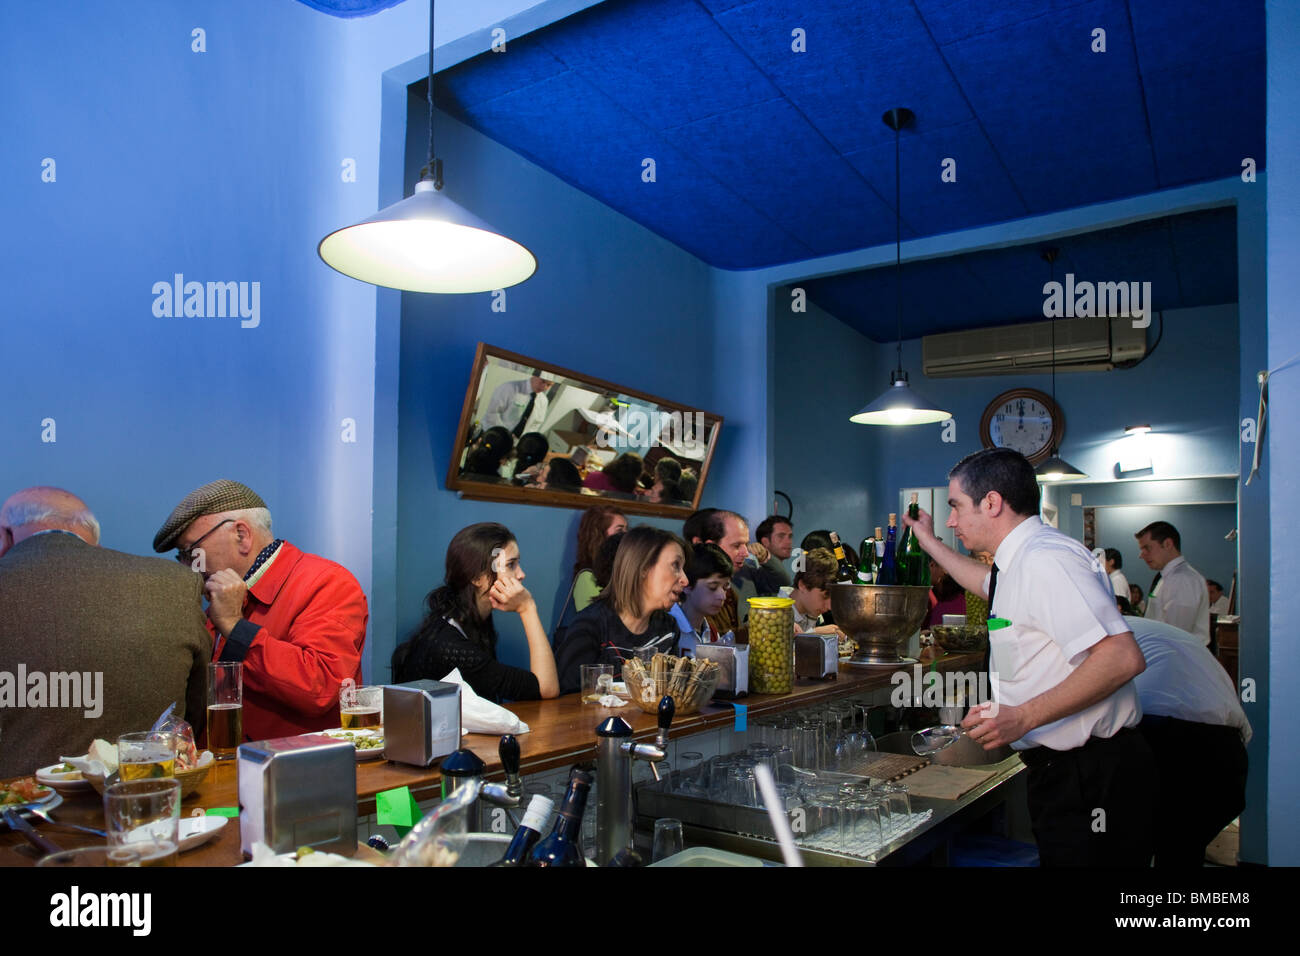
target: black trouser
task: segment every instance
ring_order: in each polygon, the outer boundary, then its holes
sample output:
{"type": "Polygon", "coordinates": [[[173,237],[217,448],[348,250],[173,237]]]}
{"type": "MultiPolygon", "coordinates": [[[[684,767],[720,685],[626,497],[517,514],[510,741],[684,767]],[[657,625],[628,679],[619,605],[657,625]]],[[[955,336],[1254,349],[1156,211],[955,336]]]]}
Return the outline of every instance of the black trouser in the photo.
{"type": "Polygon", "coordinates": [[[1139,726],[1153,753],[1160,776],[1158,811],[1155,822],[1155,865],[1161,867],[1199,867],[1203,865],[1206,847],[1244,808],[1247,771],[1247,754],[1238,730],[1230,727],[1191,722],[1169,717],[1147,715],[1139,726]]]}
{"type": "Polygon", "coordinates": [[[1126,728],[1109,738],[1093,737],[1083,746],[1066,752],[1039,747],[1020,752],[1029,769],[1028,806],[1042,866],[1148,866],[1153,852],[1153,819],[1159,782],[1149,744],[1135,728],[1126,728]]]}

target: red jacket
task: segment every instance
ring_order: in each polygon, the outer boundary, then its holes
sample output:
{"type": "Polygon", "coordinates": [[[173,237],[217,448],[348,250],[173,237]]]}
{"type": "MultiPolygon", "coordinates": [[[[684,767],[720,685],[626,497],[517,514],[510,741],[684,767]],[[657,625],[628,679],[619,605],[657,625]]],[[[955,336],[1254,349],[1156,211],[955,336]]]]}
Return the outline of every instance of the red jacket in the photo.
{"type": "Polygon", "coordinates": [[[295,735],[339,726],[338,698],[341,682],[348,677],[361,685],[361,653],[364,645],[368,615],[367,603],[359,583],[344,567],[321,557],[303,552],[284,541],[269,567],[249,590],[243,609],[244,618],[226,640],[218,636],[213,660],[240,660],[243,649],[243,731],[246,739],[256,740],[295,735]]]}

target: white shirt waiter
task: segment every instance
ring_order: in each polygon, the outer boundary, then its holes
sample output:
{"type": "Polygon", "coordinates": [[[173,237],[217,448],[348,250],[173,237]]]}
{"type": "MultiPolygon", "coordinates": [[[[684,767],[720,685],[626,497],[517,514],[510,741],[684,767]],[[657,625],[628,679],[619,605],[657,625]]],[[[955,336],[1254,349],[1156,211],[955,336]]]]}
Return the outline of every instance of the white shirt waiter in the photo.
{"type": "Polygon", "coordinates": [[[1200,638],[1203,644],[1209,645],[1209,603],[1206,579],[1186,562],[1185,558],[1180,555],[1167,562],[1160,570],[1161,578],[1148,602],[1146,617],[1152,620],[1162,621],[1189,632],[1200,638]]]}
{"type": "Polygon", "coordinates": [[[545,389],[547,382],[539,376],[529,378],[506,382],[496,387],[491,395],[482,423],[484,430],[498,425],[513,433],[527,411],[528,417],[519,434],[538,430],[545,418],[549,402],[545,389]]]}
{"type": "MultiPolygon", "coordinates": [[[[1110,580],[1081,543],[1050,527],[1035,515],[1018,524],[999,544],[993,557],[999,573],[991,611],[995,617],[1011,621],[1009,627],[990,628],[991,682],[998,705],[1019,706],[1064,682],[1088,656],[1088,651],[1105,637],[1131,631],[1115,604],[1110,580]]],[[[1110,737],[1123,727],[1136,726],[1142,716],[1136,692],[1130,681],[1107,697],[1075,713],[1036,728],[1011,745],[1017,750],[1040,745],[1056,750],[1070,750],[1084,745],[1091,736],[1110,737]]],[[[991,576],[984,581],[986,594],[991,576]]]]}

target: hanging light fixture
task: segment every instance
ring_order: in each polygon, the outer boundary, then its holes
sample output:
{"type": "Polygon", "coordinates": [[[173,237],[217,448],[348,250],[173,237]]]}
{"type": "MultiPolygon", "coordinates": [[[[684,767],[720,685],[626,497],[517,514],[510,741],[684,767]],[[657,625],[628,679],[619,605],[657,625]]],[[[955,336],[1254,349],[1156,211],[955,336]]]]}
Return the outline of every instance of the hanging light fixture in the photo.
{"type": "Polygon", "coordinates": [[[914,113],[906,108],[895,108],[885,112],[881,120],[895,132],[896,186],[895,206],[896,218],[896,265],[897,367],[891,372],[890,387],[873,401],[851,417],[850,421],[861,424],[886,425],[913,425],[939,422],[952,418],[951,413],[942,410],[911,389],[906,371],[902,367],[901,345],[902,336],[901,241],[901,173],[900,132],[903,127],[910,126],[914,119],[914,113]]]}
{"type": "Polygon", "coordinates": [[[363,221],[332,232],[319,242],[318,253],[324,262],[341,273],[371,284],[408,291],[435,293],[468,293],[498,290],[526,280],[536,269],[536,259],[526,247],[504,236],[442,194],[442,161],[434,156],[434,0],[430,1],[428,90],[429,128],[428,160],[413,195],[383,209],[363,221]]]}
{"type": "MultiPolygon", "coordinates": [[[[1058,456],[1058,447],[1054,439],[1049,457],[1037,465],[1035,469],[1038,482],[1085,478],[1088,476],[1058,456]]],[[[1052,352],[1051,361],[1052,377],[1052,405],[1057,408],[1055,386],[1055,317],[1051,320],[1052,352]]],[[[1050,281],[1054,282],[1054,263],[1059,254],[1059,248],[1050,247],[1042,250],[1041,257],[1049,263],[1050,281]]]]}

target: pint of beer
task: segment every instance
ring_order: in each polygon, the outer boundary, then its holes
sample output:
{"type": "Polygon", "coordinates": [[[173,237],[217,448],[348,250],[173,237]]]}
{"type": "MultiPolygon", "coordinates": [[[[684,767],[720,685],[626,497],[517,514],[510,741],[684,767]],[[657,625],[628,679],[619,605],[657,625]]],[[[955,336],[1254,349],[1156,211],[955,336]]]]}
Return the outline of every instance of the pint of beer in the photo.
{"type": "Polygon", "coordinates": [[[207,724],[208,746],[217,760],[230,760],[236,758],[238,745],[243,742],[242,723],[242,662],[222,662],[214,661],[208,666],[207,724]]]}
{"type": "Polygon", "coordinates": [[[358,688],[349,680],[344,682],[340,694],[340,718],[342,728],[350,730],[358,729],[377,728],[382,726],[382,687],[370,686],[358,688]]]}

